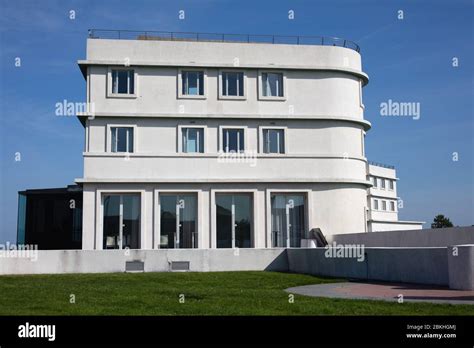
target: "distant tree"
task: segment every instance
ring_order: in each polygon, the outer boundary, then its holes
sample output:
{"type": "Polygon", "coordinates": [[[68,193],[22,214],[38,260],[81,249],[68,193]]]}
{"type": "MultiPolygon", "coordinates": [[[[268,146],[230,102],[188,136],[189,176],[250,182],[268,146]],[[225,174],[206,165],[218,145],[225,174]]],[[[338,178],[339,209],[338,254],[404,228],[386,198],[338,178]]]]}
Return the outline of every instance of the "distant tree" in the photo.
{"type": "Polygon", "coordinates": [[[453,227],[453,225],[449,218],[448,218],[441,214],[438,214],[434,219],[432,225],[431,223],[431,228],[440,228],[453,227]]]}

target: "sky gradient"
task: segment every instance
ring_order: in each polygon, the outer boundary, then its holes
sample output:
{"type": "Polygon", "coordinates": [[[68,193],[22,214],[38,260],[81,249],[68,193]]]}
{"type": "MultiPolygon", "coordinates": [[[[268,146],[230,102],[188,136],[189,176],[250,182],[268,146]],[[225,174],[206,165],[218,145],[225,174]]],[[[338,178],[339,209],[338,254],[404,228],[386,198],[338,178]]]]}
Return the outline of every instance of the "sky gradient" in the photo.
{"type": "Polygon", "coordinates": [[[473,1],[381,1],[377,0],[299,1],[197,1],[52,1],[0,0],[0,227],[0,243],[16,240],[17,192],[25,189],[63,187],[82,177],[83,128],[75,117],[55,116],[55,104],[65,99],[71,102],[85,102],[86,85],[76,61],[84,58],[88,28],[294,35],[317,35],[341,37],[355,41],[361,48],[363,70],[370,76],[370,81],[363,91],[365,118],[373,124],[366,137],[366,154],[369,160],[395,165],[399,179],[398,194],[405,204],[399,215],[399,219],[431,222],[436,214],[441,213],[449,217],[454,225],[474,225],[474,185],[473,154],[474,150],[473,17],[473,1]],[[380,115],[380,103],[391,101],[420,103],[421,116],[418,120],[408,117],[386,117],[380,115]],[[185,10],[185,19],[179,19],[179,10],[185,10]],[[294,10],[294,20],[288,18],[288,10],[294,10]],[[459,66],[453,67],[453,57],[457,57],[459,66]],[[21,66],[15,67],[16,58],[21,58],[21,66]],[[21,154],[21,161],[14,161],[17,153],[21,154]],[[70,10],[75,11],[75,19],[70,18],[70,10]],[[459,159],[453,162],[453,153],[457,153],[459,159]],[[403,10],[403,19],[399,19],[399,10],[403,10]]]}

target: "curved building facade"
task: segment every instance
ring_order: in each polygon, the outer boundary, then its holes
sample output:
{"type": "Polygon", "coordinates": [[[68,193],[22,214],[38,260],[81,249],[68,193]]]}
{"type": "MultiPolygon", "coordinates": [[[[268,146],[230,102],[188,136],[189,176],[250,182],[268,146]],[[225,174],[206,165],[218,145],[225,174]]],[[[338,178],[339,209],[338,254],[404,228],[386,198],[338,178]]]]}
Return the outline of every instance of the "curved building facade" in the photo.
{"type": "Polygon", "coordinates": [[[369,81],[361,66],[361,56],[357,50],[337,46],[180,40],[157,37],[140,37],[130,40],[103,39],[95,37],[87,39],[87,58],[78,62],[86,81],[88,110],[78,115],[85,128],[84,176],[76,181],[83,186],[83,249],[231,248],[303,247],[311,244],[311,229],[320,228],[325,235],[368,231],[368,188],[372,186],[368,178],[368,166],[364,151],[364,137],[371,124],[364,119],[362,89],[369,81]]]}

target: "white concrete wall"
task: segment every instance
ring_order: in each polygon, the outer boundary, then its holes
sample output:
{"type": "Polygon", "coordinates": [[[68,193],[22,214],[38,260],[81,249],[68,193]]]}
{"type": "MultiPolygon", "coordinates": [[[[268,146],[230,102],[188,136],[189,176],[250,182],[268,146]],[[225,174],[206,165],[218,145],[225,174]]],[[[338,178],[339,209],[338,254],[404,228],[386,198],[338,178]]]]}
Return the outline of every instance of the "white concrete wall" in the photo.
{"type": "Polygon", "coordinates": [[[318,248],[314,249],[287,249],[289,270],[293,272],[311,274],[321,276],[375,280],[382,281],[445,285],[449,285],[447,248],[366,248],[364,262],[358,262],[356,258],[326,257],[326,248],[318,248]]]}
{"type": "Polygon", "coordinates": [[[104,63],[114,62],[119,65],[128,62],[132,65],[185,66],[219,66],[251,68],[257,67],[297,69],[337,69],[354,72],[363,75],[361,68],[361,57],[359,53],[353,50],[341,47],[329,46],[307,45],[270,44],[262,43],[236,43],[177,41],[139,40],[123,40],[87,39],[87,62],[104,63]]]}
{"type": "Polygon", "coordinates": [[[377,232],[405,230],[421,230],[423,227],[423,222],[411,222],[413,223],[402,221],[393,222],[383,221],[369,221],[369,232],[377,232]]]}
{"type": "Polygon", "coordinates": [[[170,261],[190,261],[190,271],[208,272],[213,271],[286,271],[288,267],[286,254],[284,249],[246,249],[234,250],[230,249],[210,250],[182,250],[170,250],[130,250],[128,254],[121,250],[88,251],[84,250],[39,250],[37,256],[37,260],[26,258],[16,258],[4,257],[0,258],[0,274],[46,274],[69,273],[98,273],[125,272],[126,261],[144,261],[144,272],[163,272],[170,271],[170,261]]]}
{"type": "Polygon", "coordinates": [[[304,71],[281,70],[285,75],[285,100],[259,100],[258,89],[258,70],[241,69],[247,78],[244,88],[246,95],[246,100],[219,100],[218,68],[209,68],[205,70],[207,77],[204,82],[207,94],[206,99],[190,99],[178,98],[178,68],[170,67],[133,67],[136,74],[136,98],[120,98],[107,96],[107,78],[108,66],[91,66],[89,70],[90,101],[94,106],[94,112],[100,116],[127,115],[125,114],[161,116],[171,115],[182,116],[221,116],[230,115],[237,117],[253,117],[260,118],[264,117],[285,118],[289,116],[306,118],[337,117],[343,117],[363,121],[363,109],[360,103],[361,95],[360,78],[349,74],[338,72],[304,71]]]}
{"type": "Polygon", "coordinates": [[[326,237],[329,243],[335,242],[343,244],[362,244],[368,247],[445,247],[455,245],[474,244],[474,227],[451,227],[453,228],[432,229],[414,230],[410,229],[388,232],[360,233],[355,233],[337,234],[326,237]]]}

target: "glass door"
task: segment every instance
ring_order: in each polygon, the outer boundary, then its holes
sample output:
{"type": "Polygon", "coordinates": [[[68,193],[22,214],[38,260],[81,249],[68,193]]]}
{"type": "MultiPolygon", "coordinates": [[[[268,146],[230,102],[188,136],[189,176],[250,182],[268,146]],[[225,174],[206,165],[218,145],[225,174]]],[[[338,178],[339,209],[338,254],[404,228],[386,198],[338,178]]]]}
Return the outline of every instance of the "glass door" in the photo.
{"type": "Polygon", "coordinates": [[[135,249],[140,249],[140,194],[107,194],[103,196],[103,249],[122,249],[126,248],[135,249]]]}
{"type": "Polygon", "coordinates": [[[197,200],[195,194],[160,194],[160,208],[161,212],[160,235],[160,248],[198,248],[197,218],[197,200]]]}
{"type": "Polygon", "coordinates": [[[301,240],[305,234],[305,196],[302,194],[272,194],[271,199],[272,238],[272,247],[301,247],[301,240]]]}
{"type": "Polygon", "coordinates": [[[252,247],[251,237],[252,231],[252,197],[248,194],[216,194],[216,212],[217,246],[219,248],[248,248],[252,247]]]}

